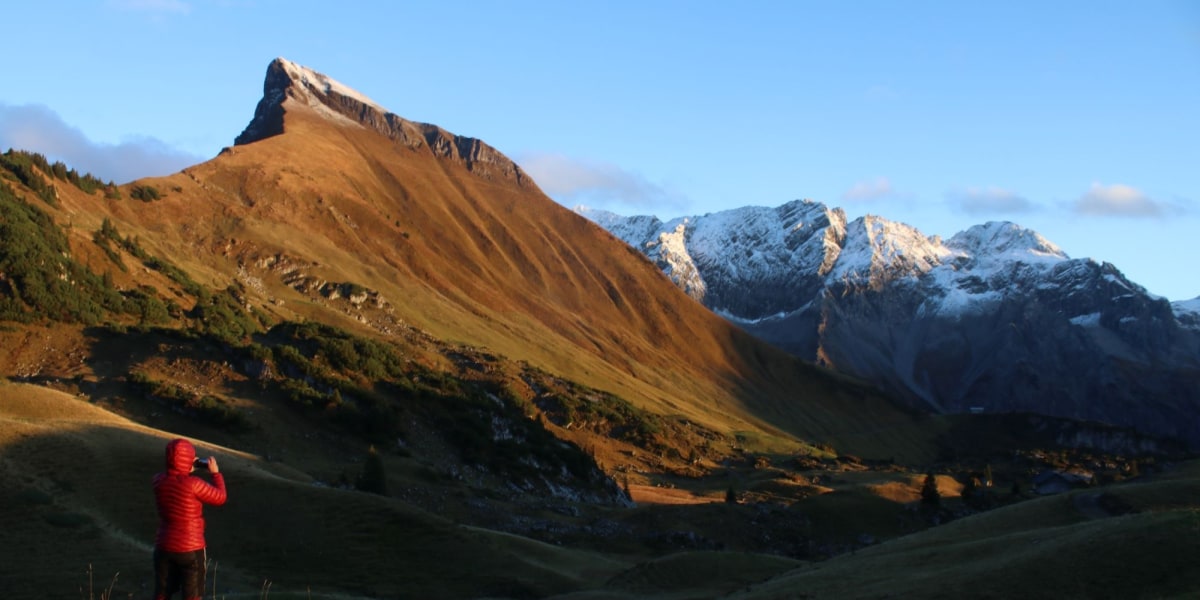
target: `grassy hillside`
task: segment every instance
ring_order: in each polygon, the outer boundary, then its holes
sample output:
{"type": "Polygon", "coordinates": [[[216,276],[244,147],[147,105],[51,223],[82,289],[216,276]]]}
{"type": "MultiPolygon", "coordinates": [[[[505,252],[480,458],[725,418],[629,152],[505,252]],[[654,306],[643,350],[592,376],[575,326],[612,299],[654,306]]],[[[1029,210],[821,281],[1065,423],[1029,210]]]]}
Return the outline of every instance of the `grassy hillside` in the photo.
{"type": "Polygon", "coordinates": [[[1037,499],[988,512],[789,572],[729,597],[742,599],[795,598],[961,598],[1191,598],[1200,592],[1200,572],[1191,564],[1200,547],[1200,464],[1190,461],[1162,475],[1105,487],[1037,499]]]}

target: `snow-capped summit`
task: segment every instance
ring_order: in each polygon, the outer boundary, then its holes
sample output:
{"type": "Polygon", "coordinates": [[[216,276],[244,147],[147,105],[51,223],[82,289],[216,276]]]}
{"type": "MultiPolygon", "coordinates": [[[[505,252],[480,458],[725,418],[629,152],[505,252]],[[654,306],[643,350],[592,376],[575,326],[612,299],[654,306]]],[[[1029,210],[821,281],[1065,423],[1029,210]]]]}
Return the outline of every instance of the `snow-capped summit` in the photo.
{"type": "Polygon", "coordinates": [[[801,273],[815,264],[822,278],[835,262],[845,235],[846,219],[843,212],[812,201],[797,200],[775,208],[746,207],[698,216],[680,217],[665,222],[650,216],[620,217],[610,213],[580,207],[576,210],[643,252],[691,296],[718,311],[735,318],[745,314],[770,314],[793,309],[792,300],[801,293],[810,293],[819,283],[819,277],[798,277],[789,281],[776,281],[778,273],[801,273]],[[747,293],[732,287],[781,286],[776,289],[747,293]]]}
{"type": "Polygon", "coordinates": [[[944,241],[908,225],[869,215],[847,223],[844,211],[805,199],[774,208],[748,207],[663,221],[653,217],[622,218],[611,213],[580,211],[646,254],[690,295],[750,332],[800,356],[874,382],[921,407],[946,413],[972,409],[1033,412],[1135,426],[1145,432],[1181,438],[1200,448],[1200,387],[1193,374],[1200,370],[1200,299],[1171,305],[1125,277],[1114,265],[1073,258],[1037,232],[1009,222],[991,222],[971,227],[944,241]]]}
{"type": "Polygon", "coordinates": [[[868,282],[877,286],[882,283],[881,278],[914,277],[928,272],[954,256],[954,252],[935,238],[927,237],[915,228],[905,224],[891,221],[875,216],[869,215],[855,220],[847,226],[844,243],[831,275],[835,278],[844,280],[851,279],[868,282]]]}
{"type": "Polygon", "coordinates": [[[284,124],[284,114],[290,110],[310,110],[329,120],[352,126],[365,126],[364,121],[369,114],[390,115],[388,111],[356,90],[312,69],[280,57],[270,63],[264,83],[264,94],[256,108],[255,115],[244,131],[235,140],[235,145],[247,144],[282,133],[284,124]]]}
{"type": "MultiPolygon", "coordinates": [[[[281,57],[275,60],[289,76],[292,81],[298,81],[303,88],[322,96],[330,96],[334,94],[351,99],[381,111],[388,112],[383,107],[373,101],[363,94],[321,73],[281,57]]],[[[287,90],[276,90],[282,92],[287,90]]]]}
{"type": "Polygon", "coordinates": [[[1046,263],[1050,265],[1070,258],[1057,246],[1036,232],[1010,222],[989,222],[985,224],[973,226],[955,235],[947,242],[947,246],[961,251],[973,257],[1006,262],[1046,263]]]}

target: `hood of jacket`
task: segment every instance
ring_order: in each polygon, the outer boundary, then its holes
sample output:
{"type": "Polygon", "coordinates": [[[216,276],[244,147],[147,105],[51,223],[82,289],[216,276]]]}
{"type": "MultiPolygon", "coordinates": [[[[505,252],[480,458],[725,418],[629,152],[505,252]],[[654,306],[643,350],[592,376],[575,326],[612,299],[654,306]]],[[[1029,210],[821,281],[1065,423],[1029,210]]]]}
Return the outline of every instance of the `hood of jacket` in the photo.
{"type": "Polygon", "coordinates": [[[167,444],[165,454],[165,464],[167,472],[174,475],[189,474],[193,468],[193,463],[196,456],[196,451],[193,445],[188,440],[180,438],[171,441],[167,444]]]}

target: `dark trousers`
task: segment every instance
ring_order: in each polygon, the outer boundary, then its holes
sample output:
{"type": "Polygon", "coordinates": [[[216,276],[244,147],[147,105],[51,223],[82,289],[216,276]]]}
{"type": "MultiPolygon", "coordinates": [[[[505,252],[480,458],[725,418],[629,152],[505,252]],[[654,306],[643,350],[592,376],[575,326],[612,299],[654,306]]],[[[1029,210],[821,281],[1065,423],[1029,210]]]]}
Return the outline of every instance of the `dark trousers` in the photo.
{"type": "Polygon", "coordinates": [[[184,600],[202,599],[204,593],[206,566],[206,549],[179,553],[163,551],[156,546],[153,556],[155,575],[155,600],[166,600],[182,589],[184,600]]]}

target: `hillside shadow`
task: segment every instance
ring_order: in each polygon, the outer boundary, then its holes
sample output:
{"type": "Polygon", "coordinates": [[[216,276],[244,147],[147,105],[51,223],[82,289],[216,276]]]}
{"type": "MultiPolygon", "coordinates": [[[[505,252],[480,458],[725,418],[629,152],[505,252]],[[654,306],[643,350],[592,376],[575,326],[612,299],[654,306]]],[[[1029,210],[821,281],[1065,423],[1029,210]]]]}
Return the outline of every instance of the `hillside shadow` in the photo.
{"type": "Polygon", "coordinates": [[[924,465],[932,461],[936,454],[936,435],[941,427],[925,414],[862,381],[821,368],[752,339],[742,339],[738,345],[751,375],[728,377],[727,387],[732,390],[748,415],[767,425],[763,431],[780,430],[800,442],[817,447],[831,449],[838,454],[855,456],[870,461],[895,462],[908,465],[924,465]]]}
{"type": "Polygon", "coordinates": [[[186,358],[220,359],[228,356],[220,344],[202,337],[190,337],[176,330],[164,329],[150,329],[146,330],[132,329],[119,331],[104,327],[89,327],[84,329],[84,334],[91,344],[89,356],[85,361],[99,379],[117,379],[126,377],[134,365],[155,357],[167,360],[186,358]]]}
{"type": "MultiPolygon", "coordinates": [[[[393,499],[365,493],[316,486],[254,456],[223,450],[197,442],[200,451],[217,455],[229,489],[229,502],[222,507],[206,507],[208,555],[217,572],[220,594],[258,594],[266,580],[275,594],[310,592],[315,599],[333,592],[373,597],[534,598],[565,593],[596,585],[625,566],[621,563],[589,563],[596,556],[492,532],[463,527],[393,499]]],[[[80,415],[69,414],[69,397],[46,418],[27,417],[17,426],[0,410],[0,443],[5,459],[0,469],[7,483],[0,487],[0,524],[9,543],[0,546],[0,559],[5,567],[0,583],[12,597],[67,596],[88,589],[87,568],[93,568],[96,594],[110,585],[110,577],[119,573],[110,597],[148,597],[152,575],[150,552],[157,520],[149,479],[162,469],[164,443],[173,436],[118,423],[55,425],[60,418],[76,421],[80,415]]]]}

